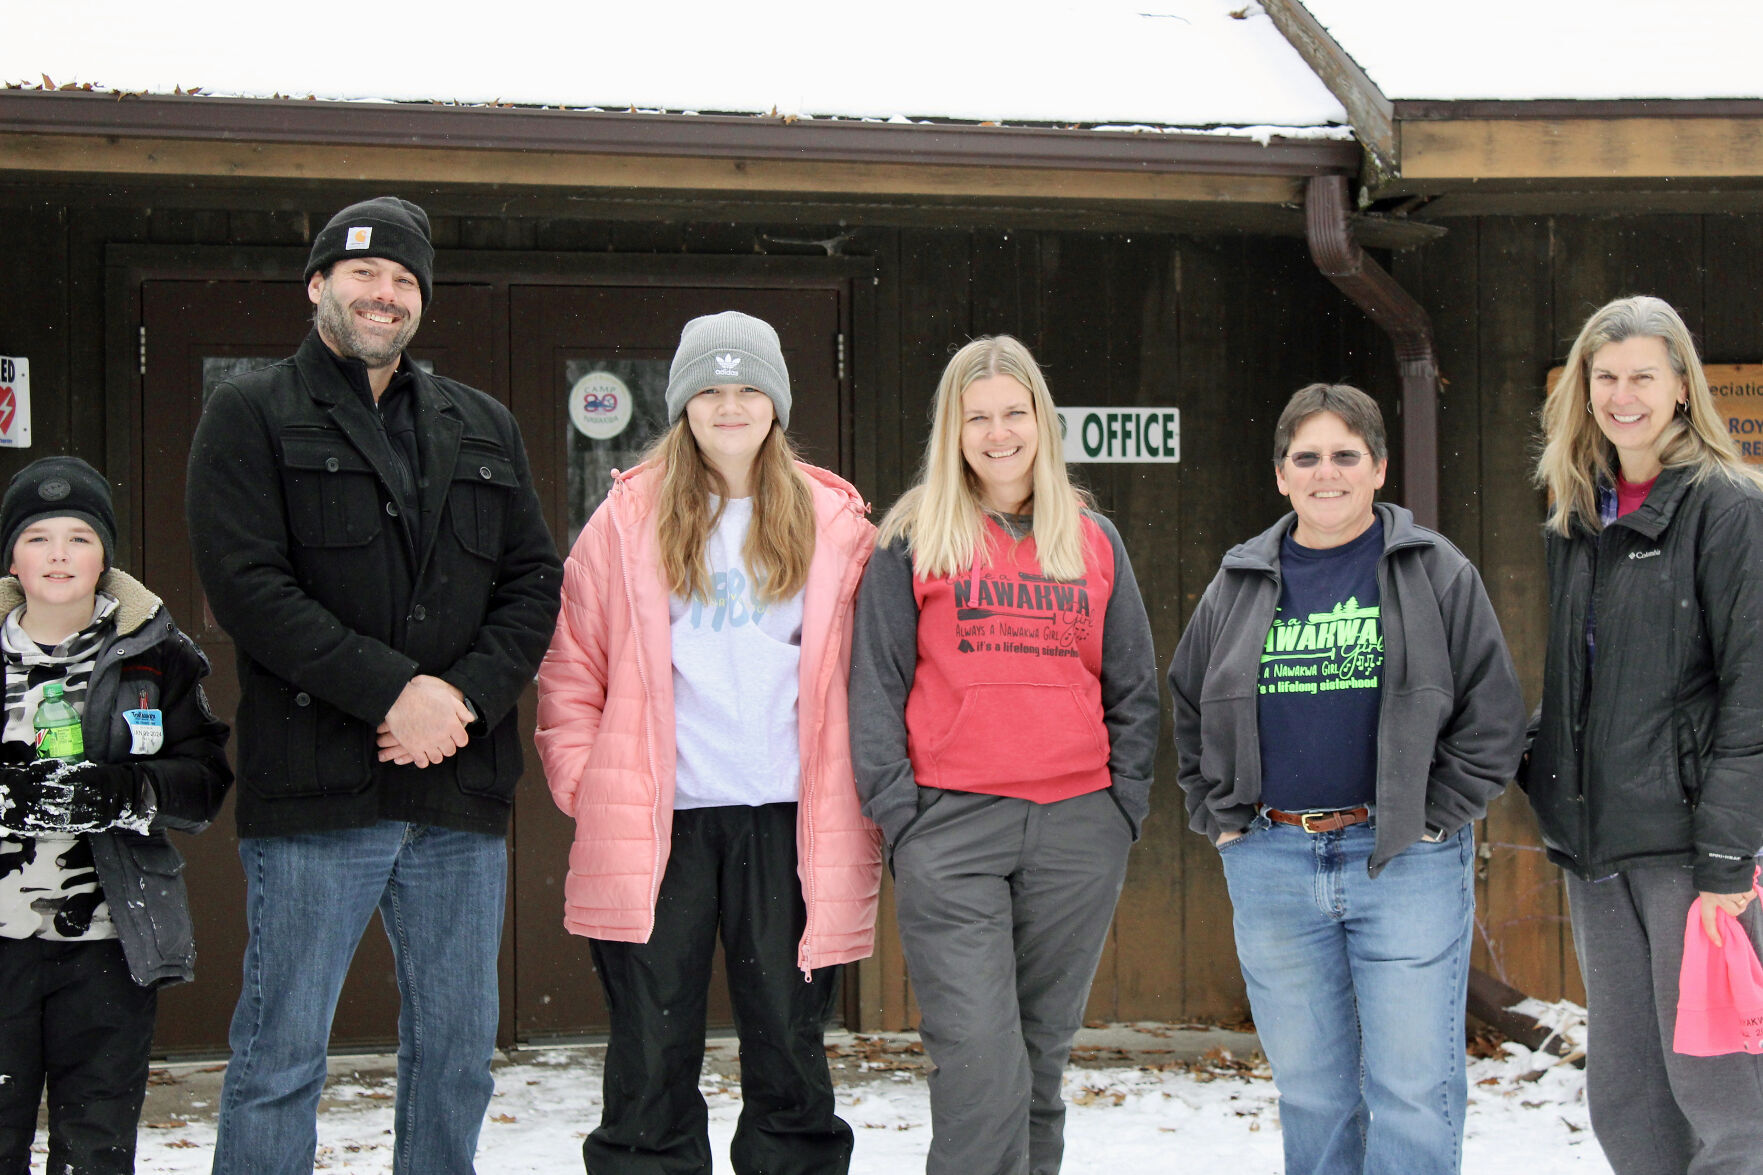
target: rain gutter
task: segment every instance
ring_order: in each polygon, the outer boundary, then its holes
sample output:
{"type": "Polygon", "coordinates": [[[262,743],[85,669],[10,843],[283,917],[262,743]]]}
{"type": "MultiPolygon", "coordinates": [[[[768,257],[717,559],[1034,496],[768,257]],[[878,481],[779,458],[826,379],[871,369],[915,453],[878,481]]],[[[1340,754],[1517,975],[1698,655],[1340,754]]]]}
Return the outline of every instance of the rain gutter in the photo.
{"type": "Polygon", "coordinates": [[[1438,366],[1429,317],[1423,307],[1355,241],[1349,224],[1348,179],[1339,175],[1320,175],[1308,179],[1306,197],[1306,234],[1313,260],[1319,269],[1390,337],[1396,351],[1402,390],[1403,481],[1407,506],[1421,525],[1437,529],[1439,505],[1438,462],[1438,366]]]}

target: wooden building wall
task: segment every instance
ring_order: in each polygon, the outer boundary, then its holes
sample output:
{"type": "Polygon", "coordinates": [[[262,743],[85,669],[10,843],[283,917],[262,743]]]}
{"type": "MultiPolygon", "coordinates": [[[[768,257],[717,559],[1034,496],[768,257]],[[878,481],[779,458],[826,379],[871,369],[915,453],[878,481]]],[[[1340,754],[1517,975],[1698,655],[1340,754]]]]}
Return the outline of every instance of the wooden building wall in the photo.
{"type": "MultiPolygon", "coordinates": [[[[1277,409],[1292,389],[1315,378],[1355,381],[1380,396],[1398,439],[1394,365],[1383,337],[1315,271],[1300,240],[1228,234],[1107,234],[974,224],[959,228],[867,227],[704,218],[673,223],[503,216],[482,212],[435,217],[444,268],[447,250],[616,254],[626,257],[824,252],[803,242],[844,239],[833,248],[874,263],[874,285],[857,299],[851,350],[857,415],[854,479],[881,508],[894,499],[918,460],[936,379],[950,349],[976,333],[1019,334],[1044,363],[1062,403],[1180,406],[1183,460],[1179,466],[1089,466],[1081,472],[1128,539],[1164,663],[1225,548],[1266,526],[1279,510],[1266,451],[1277,409]]],[[[1763,359],[1763,324],[1750,308],[1763,276],[1763,217],[1689,216],[1452,218],[1441,241],[1388,259],[1394,273],[1432,312],[1445,381],[1441,415],[1443,530],[1481,565],[1534,704],[1542,650],[1541,502],[1527,480],[1543,379],[1591,308],[1620,293],[1655,292],[1681,308],[1713,362],[1763,359]]],[[[11,292],[0,312],[0,352],[32,356],[37,446],[28,453],[0,452],[0,477],[35,455],[67,449],[104,464],[130,444],[135,407],[113,394],[115,357],[105,355],[105,256],[109,244],[302,246],[339,201],[319,200],[298,211],[225,209],[238,194],[216,192],[214,208],[10,200],[0,216],[0,278],[11,292]]],[[[1093,1018],[1232,1019],[1245,1012],[1216,853],[1185,829],[1166,718],[1155,811],[1131,862],[1128,886],[1089,1009],[1093,1018]]],[[[1557,873],[1542,857],[1521,795],[1501,799],[1485,827],[1479,963],[1526,990],[1546,997],[1580,994],[1557,873]]],[[[853,977],[865,1026],[898,1026],[911,1018],[910,992],[890,933],[853,977]]],[[[139,503],[122,503],[124,550],[136,541],[139,503]]],[[[1386,495],[1401,499],[1400,452],[1386,495]]]]}

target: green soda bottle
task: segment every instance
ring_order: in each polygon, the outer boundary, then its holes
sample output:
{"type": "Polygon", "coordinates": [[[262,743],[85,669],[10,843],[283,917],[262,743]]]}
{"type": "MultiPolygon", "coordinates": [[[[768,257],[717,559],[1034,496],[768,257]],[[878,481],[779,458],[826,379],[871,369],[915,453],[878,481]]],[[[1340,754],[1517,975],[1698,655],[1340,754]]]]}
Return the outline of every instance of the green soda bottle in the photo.
{"type": "Polygon", "coordinates": [[[56,759],[72,762],[84,762],[83,735],[80,716],[73,706],[65,700],[63,684],[58,681],[45,684],[43,699],[36,712],[33,723],[38,736],[38,758],[43,759],[56,759]]]}

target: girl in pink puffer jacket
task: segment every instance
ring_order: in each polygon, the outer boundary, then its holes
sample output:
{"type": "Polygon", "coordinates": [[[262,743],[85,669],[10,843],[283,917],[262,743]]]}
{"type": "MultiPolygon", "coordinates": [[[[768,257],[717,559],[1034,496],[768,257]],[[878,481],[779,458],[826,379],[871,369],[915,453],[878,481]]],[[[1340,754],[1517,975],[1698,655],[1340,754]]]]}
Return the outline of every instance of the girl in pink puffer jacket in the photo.
{"type": "Polygon", "coordinates": [[[578,823],[565,886],[565,925],[588,938],[611,1016],[602,1121],[582,1147],[589,1172],[711,1169],[706,1110],[698,1086],[712,954],[721,936],[742,1053],[743,1110],[730,1155],[735,1170],[847,1170],[853,1135],[836,1115],[821,1031],[836,994],[836,966],[870,954],[881,871],[880,833],[859,813],[850,760],[846,696],[854,595],[875,536],[860,495],[839,477],[796,460],[785,434],[792,397],[776,332],[756,318],[730,311],[688,322],[671,368],[666,403],[671,426],[637,469],[618,476],[566,561],[562,615],[539,675],[538,745],[554,800],[578,823]]]}

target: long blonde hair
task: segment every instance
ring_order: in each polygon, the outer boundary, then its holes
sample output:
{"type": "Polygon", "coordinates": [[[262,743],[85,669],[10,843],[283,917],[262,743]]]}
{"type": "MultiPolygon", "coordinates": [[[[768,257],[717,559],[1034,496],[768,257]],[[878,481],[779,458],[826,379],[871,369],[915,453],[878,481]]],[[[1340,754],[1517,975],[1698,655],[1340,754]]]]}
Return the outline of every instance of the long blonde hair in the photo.
{"type": "Polygon", "coordinates": [[[1590,316],[1573,344],[1560,378],[1541,409],[1545,442],[1535,472],[1535,482],[1548,490],[1554,504],[1546,526],[1566,537],[1575,523],[1594,532],[1601,529],[1596,485],[1615,482],[1615,450],[1589,411],[1589,365],[1602,347],[1639,336],[1661,339],[1673,371],[1684,381],[1687,411],[1676,411],[1658,439],[1658,457],[1662,468],[1688,468],[1696,482],[1718,473],[1736,483],[1749,482],[1763,487],[1763,474],[1744,463],[1720,417],[1689,330],[1672,306],[1657,297],[1634,296],[1611,301],[1590,316]]]}
{"type": "Polygon", "coordinates": [[[959,574],[972,566],[980,549],[985,514],[974,474],[961,454],[962,395],[971,384],[994,375],[1012,378],[1030,392],[1037,433],[1037,449],[1032,468],[1033,535],[1042,572],[1053,580],[1072,581],[1084,575],[1084,548],[1080,520],[1088,496],[1072,485],[1067,474],[1054,403],[1041,370],[1026,347],[1013,337],[1001,335],[973,339],[951,358],[940,379],[934,404],[932,429],[918,477],[883,519],[878,539],[883,545],[903,536],[912,549],[916,573],[926,578],[959,574]]]}
{"type": "MultiPolygon", "coordinates": [[[[726,506],[728,486],[719,472],[704,459],[684,413],[646,452],[644,460],[659,467],[662,478],[656,505],[662,572],[670,592],[679,598],[713,602],[705,548],[726,506]],[[714,513],[709,503],[713,495],[719,500],[714,513]]],[[[797,467],[797,455],[783,429],[774,422],[755,456],[752,470],[753,516],[742,549],[743,559],[757,582],[756,599],[763,604],[789,599],[804,589],[815,544],[815,524],[811,487],[797,467]]]]}

